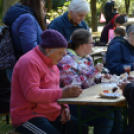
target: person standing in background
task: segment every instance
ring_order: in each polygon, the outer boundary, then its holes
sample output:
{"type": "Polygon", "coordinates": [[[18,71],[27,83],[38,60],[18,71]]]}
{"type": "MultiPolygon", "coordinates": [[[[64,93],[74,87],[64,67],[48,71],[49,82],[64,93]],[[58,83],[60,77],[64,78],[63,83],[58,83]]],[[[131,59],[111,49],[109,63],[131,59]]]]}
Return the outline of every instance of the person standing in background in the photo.
{"type": "Polygon", "coordinates": [[[104,7],[104,11],[106,22],[106,26],[108,24],[113,17],[112,13],[113,13],[114,10],[115,0],[110,0],[112,1],[107,1],[105,6],[104,7]]]}
{"type": "MultiPolygon", "coordinates": [[[[29,51],[36,46],[41,43],[41,39],[40,35],[45,29],[45,25],[44,21],[45,15],[46,14],[44,10],[45,6],[45,1],[43,0],[20,0],[19,3],[18,3],[11,7],[10,8],[5,15],[3,19],[4,24],[10,27],[13,39],[15,52],[17,57],[18,58],[25,53],[29,51]]],[[[7,68],[7,76],[10,82],[12,77],[13,68],[9,68],[8,70],[7,68]]]]}

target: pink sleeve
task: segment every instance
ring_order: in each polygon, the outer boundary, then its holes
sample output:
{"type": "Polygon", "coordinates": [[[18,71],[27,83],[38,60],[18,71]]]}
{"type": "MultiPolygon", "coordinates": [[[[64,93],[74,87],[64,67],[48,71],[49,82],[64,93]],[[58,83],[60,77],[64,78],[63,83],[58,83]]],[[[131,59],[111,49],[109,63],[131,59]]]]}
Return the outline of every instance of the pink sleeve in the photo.
{"type": "Polygon", "coordinates": [[[36,65],[31,63],[29,64],[25,64],[19,71],[19,80],[21,88],[22,91],[26,99],[31,102],[38,103],[48,102],[49,103],[57,101],[57,99],[61,98],[62,96],[62,89],[58,88],[60,89],[41,89],[39,88],[40,82],[40,77],[38,69],[36,65]]]}
{"type": "Polygon", "coordinates": [[[66,107],[69,108],[68,104],[63,104],[65,108],[66,107]]]}

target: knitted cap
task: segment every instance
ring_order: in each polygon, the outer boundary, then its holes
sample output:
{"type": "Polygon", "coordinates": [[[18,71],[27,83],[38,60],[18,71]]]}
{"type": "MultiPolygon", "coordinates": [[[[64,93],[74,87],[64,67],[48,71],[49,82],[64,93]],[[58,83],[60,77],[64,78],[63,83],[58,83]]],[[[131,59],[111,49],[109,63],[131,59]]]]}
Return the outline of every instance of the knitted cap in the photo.
{"type": "Polygon", "coordinates": [[[63,36],[62,34],[55,30],[48,30],[44,31],[41,35],[42,40],[41,45],[41,47],[46,48],[64,48],[62,47],[67,48],[68,46],[68,44],[66,40],[63,36]]]}

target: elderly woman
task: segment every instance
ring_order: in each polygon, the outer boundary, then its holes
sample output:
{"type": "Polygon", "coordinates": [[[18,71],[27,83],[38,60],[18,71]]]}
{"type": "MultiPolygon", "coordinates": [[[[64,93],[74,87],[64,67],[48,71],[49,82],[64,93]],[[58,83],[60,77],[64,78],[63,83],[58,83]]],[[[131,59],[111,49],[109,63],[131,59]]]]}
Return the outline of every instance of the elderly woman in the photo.
{"type": "MultiPolygon", "coordinates": [[[[85,89],[90,87],[94,85],[94,78],[102,69],[102,64],[98,64],[94,67],[93,61],[90,55],[89,55],[92,49],[93,44],[93,40],[91,35],[89,31],[83,29],[79,29],[75,31],[74,32],[71,37],[71,42],[70,40],[69,47],[70,49],[67,50],[66,54],[60,62],[59,61],[58,67],[60,71],[60,75],[61,85],[63,87],[70,84],[75,83],[77,83],[81,85],[82,89],[85,89]]],[[[105,117],[100,117],[98,118],[87,122],[88,125],[90,125],[94,126],[94,134],[118,134],[121,132],[121,128],[113,128],[116,127],[121,127],[121,124],[105,117]],[[100,126],[112,126],[107,128],[100,126]],[[96,127],[99,126],[101,127],[96,127]]],[[[88,116],[89,117],[93,118],[92,117],[97,115],[97,114],[86,109],[82,108],[81,111],[81,116],[82,120],[86,120],[88,116]]],[[[122,120],[121,116],[120,111],[115,111],[113,112],[109,112],[107,115],[118,120],[122,120]]],[[[93,108],[93,109],[98,111],[102,113],[113,108],[105,107],[89,106],[89,108],[93,108]]],[[[71,113],[73,116],[77,117],[77,106],[75,105],[70,105],[70,109],[71,113]]]]}
{"type": "Polygon", "coordinates": [[[63,15],[58,17],[52,21],[48,27],[48,29],[54,29],[60,32],[66,39],[68,42],[70,39],[70,37],[74,30],[78,29],[79,28],[83,28],[87,30],[89,30],[88,26],[87,25],[84,20],[86,16],[89,11],[89,5],[87,1],[85,0],[72,0],[69,6],[69,7],[68,11],[63,14],[63,15]]]}
{"type": "Polygon", "coordinates": [[[60,98],[71,97],[76,97],[80,95],[82,91],[80,87],[76,85],[71,86],[67,86],[61,89],[59,86],[59,73],[58,69],[56,65],[63,57],[63,55],[68,44],[65,39],[61,34],[54,30],[47,30],[42,33],[42,42],[40,46],[37,46],[32,50],[20,58],[16,64],[14,68],[12,81],[11,104],[11,117],[12,123],[16,130],[22,134],[38,134],[36,133],[45,134],[59,134],[64,133],[63,130],[65,130],[67,134],[78,134],[78,126],[77,119],[72,116],[70,118],[70,113],[68,105],[59,105],[56,100],[60,98]]]}
{"type": "Polygon", "coordinates": [[[134,29],[134,25],[132,25],[127,31],[127,36],[126,38],[120,37],[115,38],[110,42],[107,52],[106,56],[106,60],[107,66],[111,73],[111,74],[115,74],[119,75],[125,72],[124,67],[124,65],[130,65],[130,69],[131,71],[134,70],[134,35],[133,37],[134,29]]]}

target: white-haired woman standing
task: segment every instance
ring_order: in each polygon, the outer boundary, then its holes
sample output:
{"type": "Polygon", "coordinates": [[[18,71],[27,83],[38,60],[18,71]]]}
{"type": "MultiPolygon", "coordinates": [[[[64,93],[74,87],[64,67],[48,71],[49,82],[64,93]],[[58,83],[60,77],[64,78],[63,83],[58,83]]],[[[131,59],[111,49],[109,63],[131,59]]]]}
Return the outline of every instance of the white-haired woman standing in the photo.
{"type": "Polygon", "coordinates": [[[89,11],[89,5],[87,1],[85,0],[72,0],[72,2],[70,3],[68,11],[63,14],[63,15],[58,17],[52,21],[48,27],[50,29],[54,29],[60,32],[66,39],[68,42],[70,39],[70,37],[74,30],[78,29],[79,28],[83,28],[87,30],[89,30],[89,28],[85,22],[84,20],[86,16],[89,11]]]}

